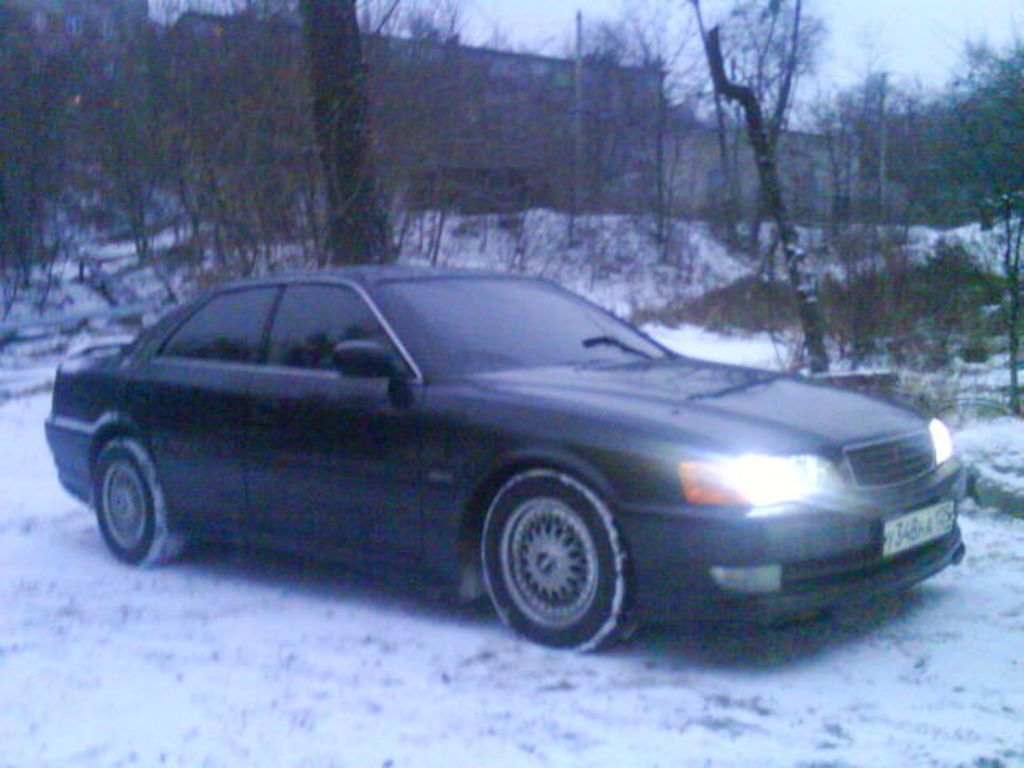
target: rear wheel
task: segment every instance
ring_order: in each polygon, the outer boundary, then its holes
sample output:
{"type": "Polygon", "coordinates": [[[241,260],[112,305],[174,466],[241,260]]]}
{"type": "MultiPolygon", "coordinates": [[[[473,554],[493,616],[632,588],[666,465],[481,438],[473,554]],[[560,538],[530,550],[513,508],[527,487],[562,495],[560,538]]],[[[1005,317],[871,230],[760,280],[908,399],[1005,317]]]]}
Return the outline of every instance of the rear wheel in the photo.
{"type": "Polygon", "coordinates": [[[625,627],[626,596],[625,553],[609,509],[595,493],[570,476],[550,470],[533,470],[514,477],[499,491],[488,513],[483,534],[483,561],[488,590],[494,606],[506,624],[534,642],[553,647],[592,650],[612,642],[625,627]]]}
{"type": "Polygon", "coordinates": [[[93,476],[93,503],[100,531],[108,548],[119,560],[133,565],[146,566],[158,565],[174,558],[182,551],[185,541],[181,535],[171,532],[167,520],[166,507],[154,465],[147,451],[138,441],[131,438],[116,438],[105,445],[96,460],[93,476]]]}

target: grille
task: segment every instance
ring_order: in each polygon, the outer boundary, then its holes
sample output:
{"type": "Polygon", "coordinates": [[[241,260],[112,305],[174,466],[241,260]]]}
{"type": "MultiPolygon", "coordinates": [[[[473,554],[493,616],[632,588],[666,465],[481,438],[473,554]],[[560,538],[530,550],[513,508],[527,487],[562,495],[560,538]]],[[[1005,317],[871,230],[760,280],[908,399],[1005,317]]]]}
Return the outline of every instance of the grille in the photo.
{"type": "Polygon", "coordinates": [[[877,487],[895,485],[910,481],[935,467],[933,444],[929,432],[914,434],[845,449],[845,454],[854,479],[862,487],[877,487]]]}

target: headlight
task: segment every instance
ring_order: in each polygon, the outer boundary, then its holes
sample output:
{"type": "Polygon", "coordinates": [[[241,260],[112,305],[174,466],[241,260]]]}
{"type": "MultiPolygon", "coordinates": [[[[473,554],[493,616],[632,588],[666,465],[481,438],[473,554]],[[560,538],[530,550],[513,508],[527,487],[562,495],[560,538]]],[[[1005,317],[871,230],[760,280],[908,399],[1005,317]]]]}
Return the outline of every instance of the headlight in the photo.
{"type": "Polygon", "coordinates": [[[936,465],[940,465],[951,458],[954,452],[953,440],[950,431],[943,422],[937,419],[933,419],[929,424],[929,429],[934,449],[936,465]]]}
{"type": "Polygon", "coordinates": [[[686,500],[692,504],[767,506],[802,499],[838,488],[842,481],[838,472],[832,463],[821,457],[809,455],[791,456],[741,455],[742,456],[702,461],[684,461],[678,467],[686,500]]]}

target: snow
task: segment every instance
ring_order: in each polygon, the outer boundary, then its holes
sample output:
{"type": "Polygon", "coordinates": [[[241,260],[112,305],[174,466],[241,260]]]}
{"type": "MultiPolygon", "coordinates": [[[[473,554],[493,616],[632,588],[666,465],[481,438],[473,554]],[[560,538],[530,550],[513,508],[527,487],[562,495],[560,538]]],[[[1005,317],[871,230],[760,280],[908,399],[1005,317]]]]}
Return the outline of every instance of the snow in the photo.
{"type": "Polygon", "coordinates": [[[998,228],[994,230],[985,230],[980,223],[974,222],[951,229],[942,230],[921,226],[911,227],[910,234],[912,252],[918,254],[921,260],[930,253],[934,253],[936,247],[941,241],[953,245],[962,245],[975,259],[980,266],[992,273],[1000,276],[1004,274],[1002,258],[1003,245],[1002,234],[998,228]]]}
{"type": "Polygon", "coordinates": [[[975,424],[956,435],[958,451],[976,468],[980,476],[1004,489],[1024,502],[1024,434],[1024,421],[1018,418],[1008,417],[975,424]]]}
{"type": "Polygon", "coordinates": [[[789,369],[789,346],[781,341],[775,341],[767,334],[729,335],[708,331],[697,326],[686,324],[674,327],[652,324],[643,327],[643,331],[657,341],[675,352],[692,357],[714,361],[770,369],[789,369]]]}
{"type": "Polygon", "coordinates": [[[0,648],[0,766],[466,766],[486,763],[491,766],[880,765],[1024,764],[1024,522],[971,508],[962,520],[969,557],[907,595],[841,611],[829,619],[782,629],[647,628],[624,648],[596,655],[549,651],[515,638],[485,606],[453,607],[412,583],[368,581],[338,567],[245,550],[205,548],[166,568],[138,571],[114,562],[101,543],[90,513],[60,490],[42,434],[50,396],[36,393],[0,405],[0,648]]]}
{"type": "MultiPolygon", "coordinates": [[[[778,629],[714,627],[646,627],[628,645],[595,656],[549,651],[516,638],[485,605],[453,606],[413,579],[365,579],[338,566],[219,546],[196,549],[171,567],[138,571],[116,563],[103,547],[91,513],[60,490],[43,435],[55,360],[68,343],[41,339],[0,350],[0,753],[0,768],[31,766],[454,766],[923,765],[1024,765],[1024,521],[968,505],[961,520],[969,557],[908,594],[842,610],[826,620],[778,629]]],[[[565,239],[564,220],[532,211],[525,244],[492,217],[449,218],[438,259],[443,263],[506,269],[523,267],[546,274],[624,314],[733,280],[746,269],[696,225],[676,235],[693,267],[692,282],[669,281],[638,222],[627,216],[579,223],[608,231],[560,267],[546,257],[565,239]]],[[[688,325],[671,329],[651,325],[645,331],[685,355],[770,368],[788,368],[789,345],[763,336],[723,336],[688,325]]],[[[963,455],[1019,483],[1013,468],[1024,466],[1024,439],[1019,420],[978,425],[957,435],[963,455]]],[[[98,300],[82,286],[67,282],[59,291],[59,311],[94,306],[98,300]]],[[[137,297],[160,295],[157,277],[142,270],[130,286],[137,297]]],[[[131,260],[128,252],[113,244],[96,255],[109,263],[131,260]]],[[[96,340],[95,331],[83,331],[69,341],[73,350],[96,340]]],[[[26,300],[12,316],[33,314],[26,300]]]]}
{"type": "Polygon", "coordinates": [[[549,210],[537,209],[514,215],[448,215],[442,220],[437,213],[419,214],[402,243],[401,260],[410,263],[423,263],[440,229],[436,260],[437,265],[519,272],[546,277],[625,317],[644,309],[660,309],[670,303],[724,286],[753,271],[751,264],[730,251],[715,238],[706,224],[681,220],[671,220],[671,238],[664,254],[655,243],[651,217],[607,214],[577,217],[574,226],[576,243],[569,241],[569,216],[549,210]]]}

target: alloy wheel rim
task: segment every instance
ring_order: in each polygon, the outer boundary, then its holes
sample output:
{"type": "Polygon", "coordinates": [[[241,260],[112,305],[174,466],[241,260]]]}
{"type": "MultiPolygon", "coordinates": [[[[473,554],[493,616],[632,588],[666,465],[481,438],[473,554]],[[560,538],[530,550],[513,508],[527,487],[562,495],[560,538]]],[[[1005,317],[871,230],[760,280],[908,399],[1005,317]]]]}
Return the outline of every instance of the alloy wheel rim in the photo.
{"type": "Polygon", "coordinates": [[[128,462],[119,461],[109,467],[104,479],[103,490],[103,510],[110,534],[116,543],[125,550],[132,550],[139,546],[144,534],[146,519],[145,493],[138,474],[128,462]]]}
{"type": "Polygon", "coordinates": [[[523,614],[532,622],[549,628],[559,628],[571,625],[586,615],[596,596],[598,581],[597,556],[594,541],[585,523],[573,509],[560,500],[552,498],[537,498],[525,502],[514,510],[503,532],[501,547],[501,563],[512,600],[523,614]]]}

